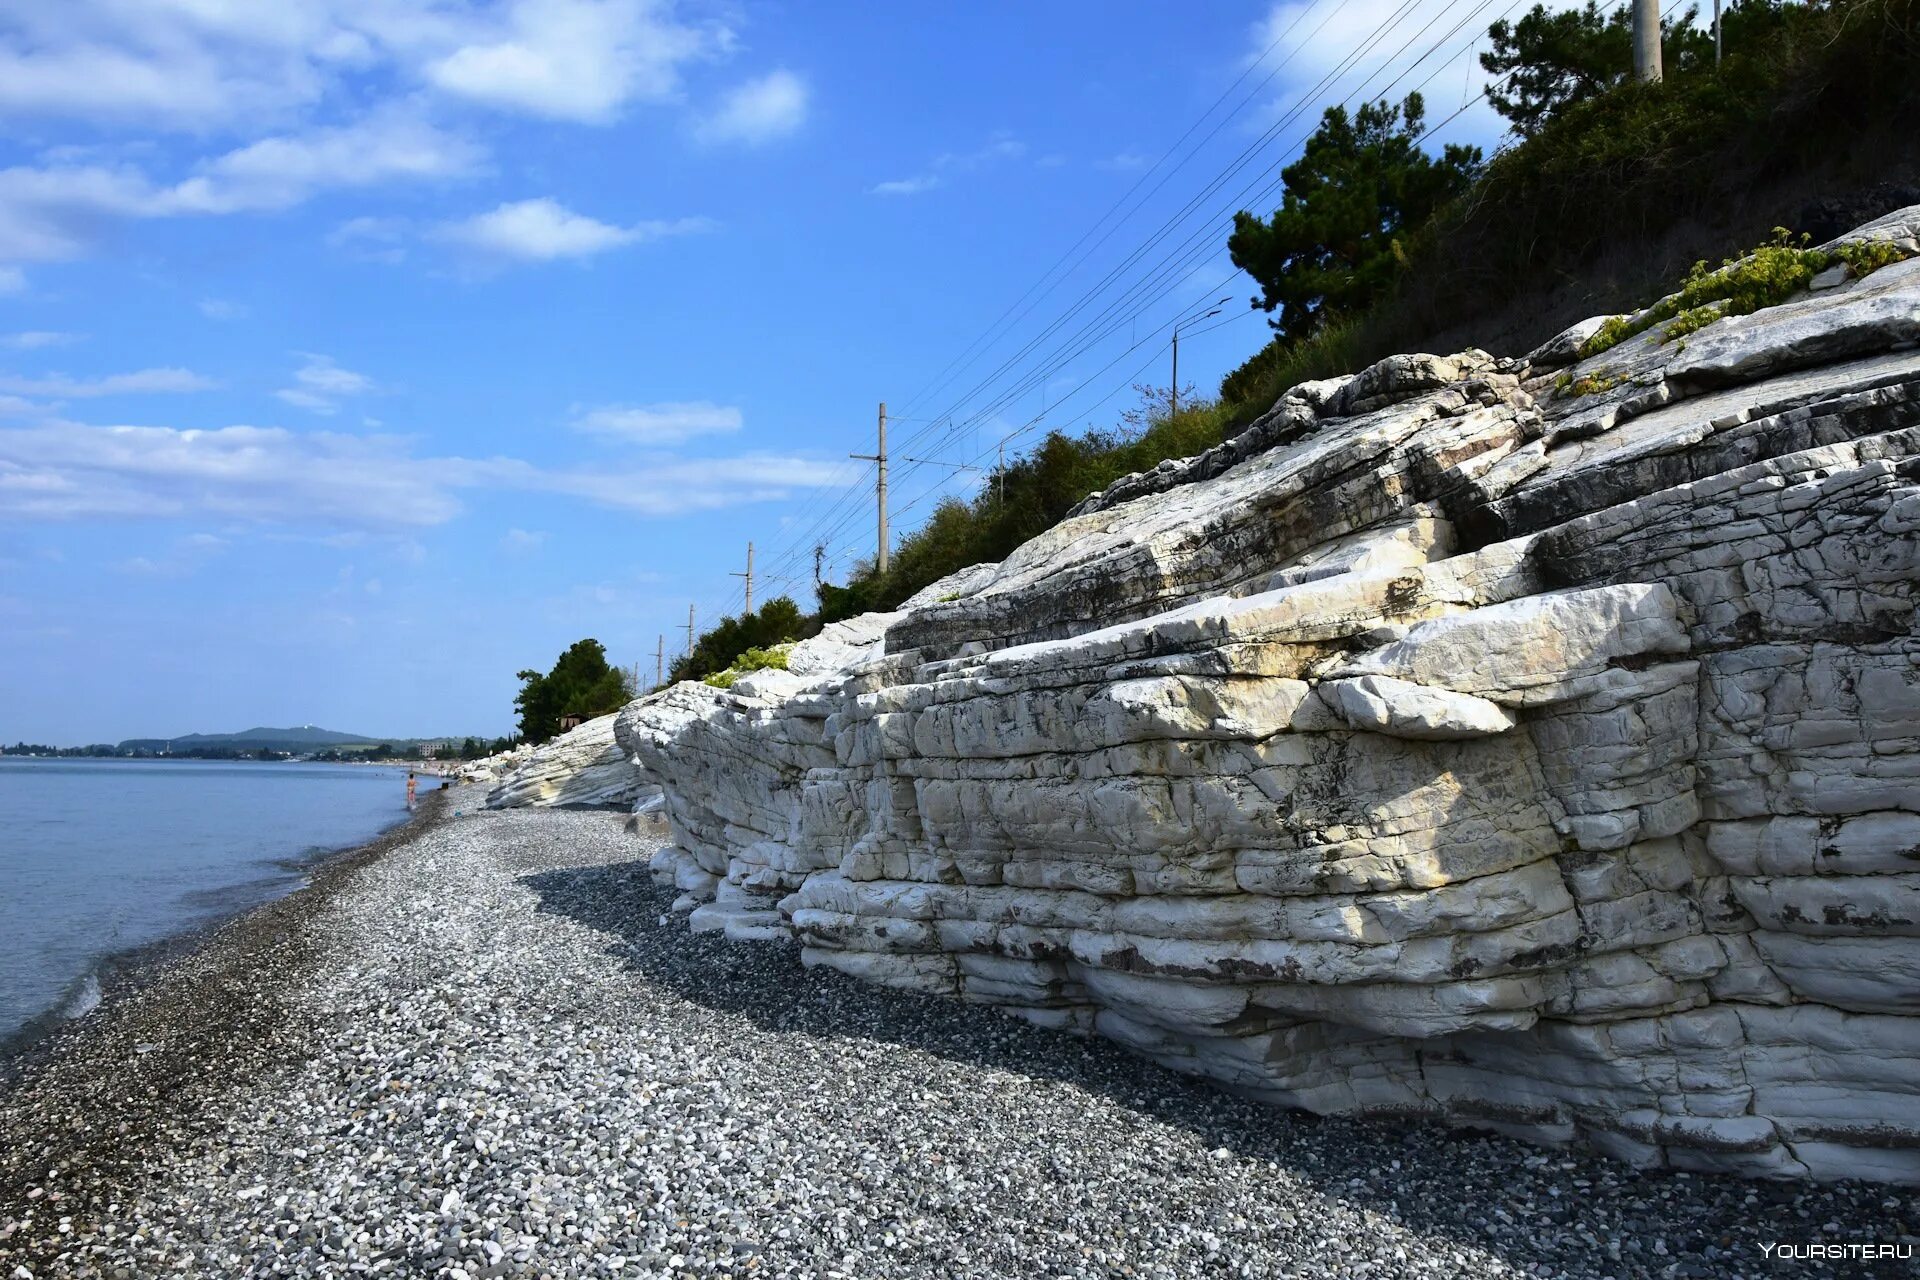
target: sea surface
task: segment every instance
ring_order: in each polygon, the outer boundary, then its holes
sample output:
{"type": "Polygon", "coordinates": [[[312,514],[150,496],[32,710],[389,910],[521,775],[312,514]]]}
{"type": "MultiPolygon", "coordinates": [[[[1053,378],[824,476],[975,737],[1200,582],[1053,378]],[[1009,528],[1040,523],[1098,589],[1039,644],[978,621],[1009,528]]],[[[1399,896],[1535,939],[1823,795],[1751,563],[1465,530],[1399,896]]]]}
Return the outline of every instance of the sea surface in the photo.
{"type": "Polygon", "coordinates": [[[379,766],[244,762],[0,758],[0,1049],[99,1003],[102,969],[117,955],[206,926],[302,886],[317,858],[364,843],[405,818],[405,769],[379,766]]]}

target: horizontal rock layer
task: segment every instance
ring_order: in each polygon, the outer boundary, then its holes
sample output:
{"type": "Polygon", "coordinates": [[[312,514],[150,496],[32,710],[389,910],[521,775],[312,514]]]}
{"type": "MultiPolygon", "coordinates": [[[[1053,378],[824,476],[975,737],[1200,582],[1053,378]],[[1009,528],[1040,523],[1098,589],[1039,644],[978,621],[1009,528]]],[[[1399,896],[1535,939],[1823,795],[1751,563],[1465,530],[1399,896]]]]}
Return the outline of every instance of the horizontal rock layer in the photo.
{"type": "Polygon", "coordinates": [[[539,746],[523,751],[488,793],[488,808],[541,807],[607,807],[630,808],[659,790],[634,768],[629,755],[614,741],[615,716],[609,715],[584,722],[539,746]]]}
{"type": "MultiPolygon", "coordinates": [[[[612,735],[663,788],[675,844],[654,860],[700,928],[800,940],[804,958],[876,982],[994,1004],[1043,1024],[1108,1035],[1157,1060],[1289,1106],[1470,1121],[1552,1143],[1580,1140],[1637,1163],[1764,1174],[1920,1178],[1920,521],[1920,259],[1665,343],[1656,330],[1568,368],[1580,331],[1526,361],[1399,356],[1349,379],[1300,387],[1236,442],[1120,483],[1002,562],[929,589],[897,612],[844,623],[726,691],[684,684],[628,706],[612,735]]],[[[1914,247],[1920,209],[1856,233],[1914,247]]]]}

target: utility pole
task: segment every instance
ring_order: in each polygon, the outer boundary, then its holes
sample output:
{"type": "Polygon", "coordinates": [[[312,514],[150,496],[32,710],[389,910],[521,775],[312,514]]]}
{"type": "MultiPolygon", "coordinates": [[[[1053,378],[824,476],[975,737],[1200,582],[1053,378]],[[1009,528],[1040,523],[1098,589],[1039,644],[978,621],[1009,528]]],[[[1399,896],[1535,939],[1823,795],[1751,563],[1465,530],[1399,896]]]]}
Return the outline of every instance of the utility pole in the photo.
{"type": "Polygon", "coordinates": [[[1178,408],[1179,385],[1178,376],[1178,350],[1179,326],[1177,322],[1173,328],[1172,339],[1172,362],[1169,418],[1177,416],[1178,408]]]}
{"type": "Polygon", "coordinates": [[[753,612],[753,570],[754,548],[753,544],[750,540],[747,545],[747,554],[746,569],[744,573],[735,572],[729,576],[742,577],[745,581],[745,613],[750,616],[753,612]]]}
{"type": "Polygon", "coordinates": [[[1632,19],[1633,68],[1635,81],[1650,83],[1662,81],[1662,62],[1660,0],[1633,0],[1632,19]]]}
{"type": "Polygon", "coordinates": [[[1721,0],[1714,0],[1713,11],[1713,31],[1715,46],[1715,60],[1716,70],[1720,66],[1722,58],[1721,0]]]}
{"type": "Polygon", "coordinates": [[[996,479],[998,490],[998,502],[1004,506],[1004,484],[1006,471],[1004,457],[1004,439],[997,446],[998,461],[996,479]]]}
{"type": "Polygon", "coordinates": [[[656,655],[656,686],[664,685],[664,633],[658,635],[656,655]]]}
{"type": "Polygon", "coordinates": [[[695,608],[694,604],[689,603],[688,620],[686,624],[687,640],[687,656],[691,659],[694,648],[695,608]]]}
{"type": "Polygon", "coordinates": [[[1176,322],[1173,329],[1172,340],[1172,385],[1170,395],[1170,417],[1177,416],[1179,391],[1178,368],[1178,344],[1181,325],[1194,323],[1220,314],[1229,298],[1222,298],[1214,305],[1213,309],[1201,315],[1176,322]]]}
{"type": "Polygon", "coordinates": [[[876,497],[878,546],[876,564],[878,574],[885,576],[889,567],[889,546],[887,522],[887,458],[886,428],[887,418],[885,402],[880,402],[878,414],[877,451],[875,455],[849,455],[852,459],[876,462],[877,466],[876,497]]]}

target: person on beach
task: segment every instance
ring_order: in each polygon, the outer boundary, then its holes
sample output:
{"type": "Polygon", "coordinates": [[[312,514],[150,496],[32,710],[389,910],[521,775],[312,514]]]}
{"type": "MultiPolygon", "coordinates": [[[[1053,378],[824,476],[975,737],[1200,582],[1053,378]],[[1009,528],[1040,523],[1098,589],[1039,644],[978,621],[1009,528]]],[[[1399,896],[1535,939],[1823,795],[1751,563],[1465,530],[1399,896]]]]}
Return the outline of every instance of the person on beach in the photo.
{"type": "Polygon", "coordinates": [[[417,782],[415,773],[410,770],[407,779],[407,787],[406,800],[407,806],[411,811],[415,806],[417,782]]]}

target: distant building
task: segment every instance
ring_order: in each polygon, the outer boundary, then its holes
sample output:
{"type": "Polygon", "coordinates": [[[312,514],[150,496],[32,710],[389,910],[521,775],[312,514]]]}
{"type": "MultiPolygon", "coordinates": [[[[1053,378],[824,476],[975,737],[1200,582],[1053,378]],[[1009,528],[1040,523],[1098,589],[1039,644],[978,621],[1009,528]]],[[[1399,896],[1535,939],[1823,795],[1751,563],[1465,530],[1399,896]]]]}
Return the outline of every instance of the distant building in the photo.
{"type": "Polygon", "coordinates": [[[451,744],[444,740],[422,742],[419,746],[420,755],[424,759],[431,760],[436,758],[440,753],[449,749],[451,744]]]}

